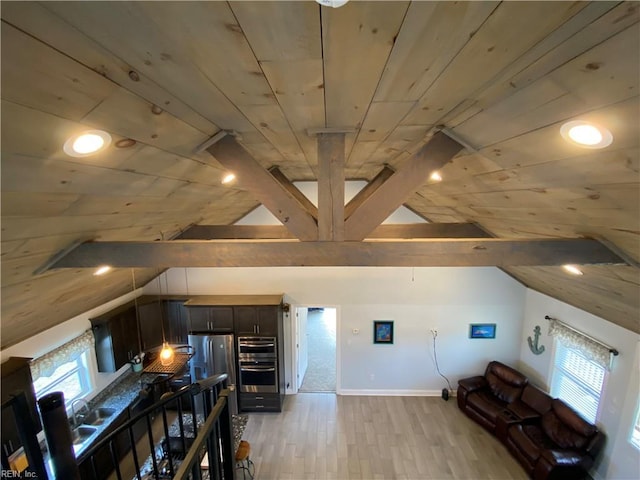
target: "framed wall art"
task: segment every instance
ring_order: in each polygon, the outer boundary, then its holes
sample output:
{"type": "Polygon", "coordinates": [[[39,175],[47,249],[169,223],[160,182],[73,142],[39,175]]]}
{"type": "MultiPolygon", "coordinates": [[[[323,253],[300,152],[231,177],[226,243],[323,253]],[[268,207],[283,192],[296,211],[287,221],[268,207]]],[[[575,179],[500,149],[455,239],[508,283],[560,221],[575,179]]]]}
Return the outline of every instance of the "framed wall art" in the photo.
{"type": "Polygon", "coordinates": [[[373,331],[375,344],[393,344],[393,321],[388,321],[373,321],[374,326],[373,331]]]}
{"type": "Polygon", "coordinates": [[[470,324],[469,338],[474,339],[491,339],[495,338],[496,334],[496,323],[490,324],[484,323],[482,324],[470,324]]]}

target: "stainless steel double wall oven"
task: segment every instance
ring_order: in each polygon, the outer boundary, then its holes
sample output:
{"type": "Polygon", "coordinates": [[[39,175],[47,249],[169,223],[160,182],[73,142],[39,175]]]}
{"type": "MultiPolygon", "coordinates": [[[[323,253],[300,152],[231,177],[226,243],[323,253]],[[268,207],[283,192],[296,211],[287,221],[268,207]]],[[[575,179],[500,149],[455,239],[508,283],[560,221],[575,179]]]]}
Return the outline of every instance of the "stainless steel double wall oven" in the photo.
{"type": "Polygon", "coordinates": [[[254,393],[277,393],[279,389],[277,348],[277,337],[240,336],[237,340],[238,344],[239,385],[241,392],[254,393]]]}

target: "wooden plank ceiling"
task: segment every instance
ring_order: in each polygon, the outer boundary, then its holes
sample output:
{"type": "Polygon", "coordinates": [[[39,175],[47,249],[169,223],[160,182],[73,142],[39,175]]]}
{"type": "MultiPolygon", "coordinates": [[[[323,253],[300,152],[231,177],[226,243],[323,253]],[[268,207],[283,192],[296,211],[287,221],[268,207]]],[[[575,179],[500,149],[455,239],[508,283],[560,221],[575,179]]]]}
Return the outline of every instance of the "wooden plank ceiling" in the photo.
{"type": "MultiPolygon", "coordinates": [[[[2,306],[1,347],[7,347],[116,297],[157,276],[160,267],[120,268],[101,278],[84,268],[58,269],[33,274],[61,250],[81,241],[142,242],[173,239],[194,224],[213,226],[206,233],[232,224],[276,192],[275,210],[296,197],[291,181],[321,179],[320,191],[328,206],[310,207],[299,202],[287,231],[264,230],[265,237],[325,240],[344,255],[340,241],[381,235],[375,213],[392,205],[380,193],[385,187],[409,208],[432,223],[472,223],[490,235],[508,240],[598,237],[632,264],[640,260],[639,117],[640,4],[633,2],[354,2],[336,10],[306,2],[3,2],[1,15],[2,179],[2,306]],[[438,125],[444,125],[473,147],[443,161],[440,182],[405,174],[438,125]],[[561,124],[576,118],[604,124],[613,134],[613,144],[600,151],[568,145],[558,134],[561,124]],[[72,158],[60,148],[70,135],[95,127],[111,133],[113,146],[94,157],[72,158]],[[354,205],[336,205],[336,177],[373,181],[354,205]],[[195,149],[221,130],[233,132],[239,145],[235,156],[216,158],[217,144],[202,152],[195,149]],[[255,172],[254,183],[220,184],[231,163],[255,172]]],[[[525,285],[640,333],[639,269],[631,265],[587,265],[581,277],[568,276],[559,267],[521,264],[504,269],[525,285]]],[[[481,237],[469,225],[433,231],[468,231],[468,237],[481,237]]],[[[225,238],[258,234],[227,230],[225,238]]],[[[408,235],[408,227],[391,232],[393,239],[408,235]]]]}

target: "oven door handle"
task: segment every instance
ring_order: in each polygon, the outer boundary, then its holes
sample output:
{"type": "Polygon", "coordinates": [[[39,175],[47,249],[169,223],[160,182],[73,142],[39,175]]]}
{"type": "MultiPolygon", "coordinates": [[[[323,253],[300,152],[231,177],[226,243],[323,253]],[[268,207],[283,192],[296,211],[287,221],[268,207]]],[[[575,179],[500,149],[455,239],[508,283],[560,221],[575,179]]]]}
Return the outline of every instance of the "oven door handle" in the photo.
{"type": "Polygon", "coordinates": [[[256,348],[263,347],[273,347],[276,345],[273,343],[240,343],[240,347],[251,347],[249,348],[258,347],[256,348]]]}
{"type": "Polygon", "coordinates": [[[275,367],[263,367],[265,368],[257,367],[242,367],[241,365],[240,369],[241,371],[258,372],[270,372],[275,371],[275,367]]]}

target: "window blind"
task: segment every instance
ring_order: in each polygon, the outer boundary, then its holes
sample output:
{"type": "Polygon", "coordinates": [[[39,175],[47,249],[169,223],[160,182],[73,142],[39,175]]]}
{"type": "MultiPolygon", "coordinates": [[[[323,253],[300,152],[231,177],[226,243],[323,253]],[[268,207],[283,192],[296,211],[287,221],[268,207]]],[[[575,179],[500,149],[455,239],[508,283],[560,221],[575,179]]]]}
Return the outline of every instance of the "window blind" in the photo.
{"type": "Polygon", "coordinates": [[[552,396],[562,399],[589,422],[595,423],[598,412],[598,408],[606,371],[602,366],[587,358],[578,351],[558,342],[554,362],[554,372],[551,389],[552,396]]]}

